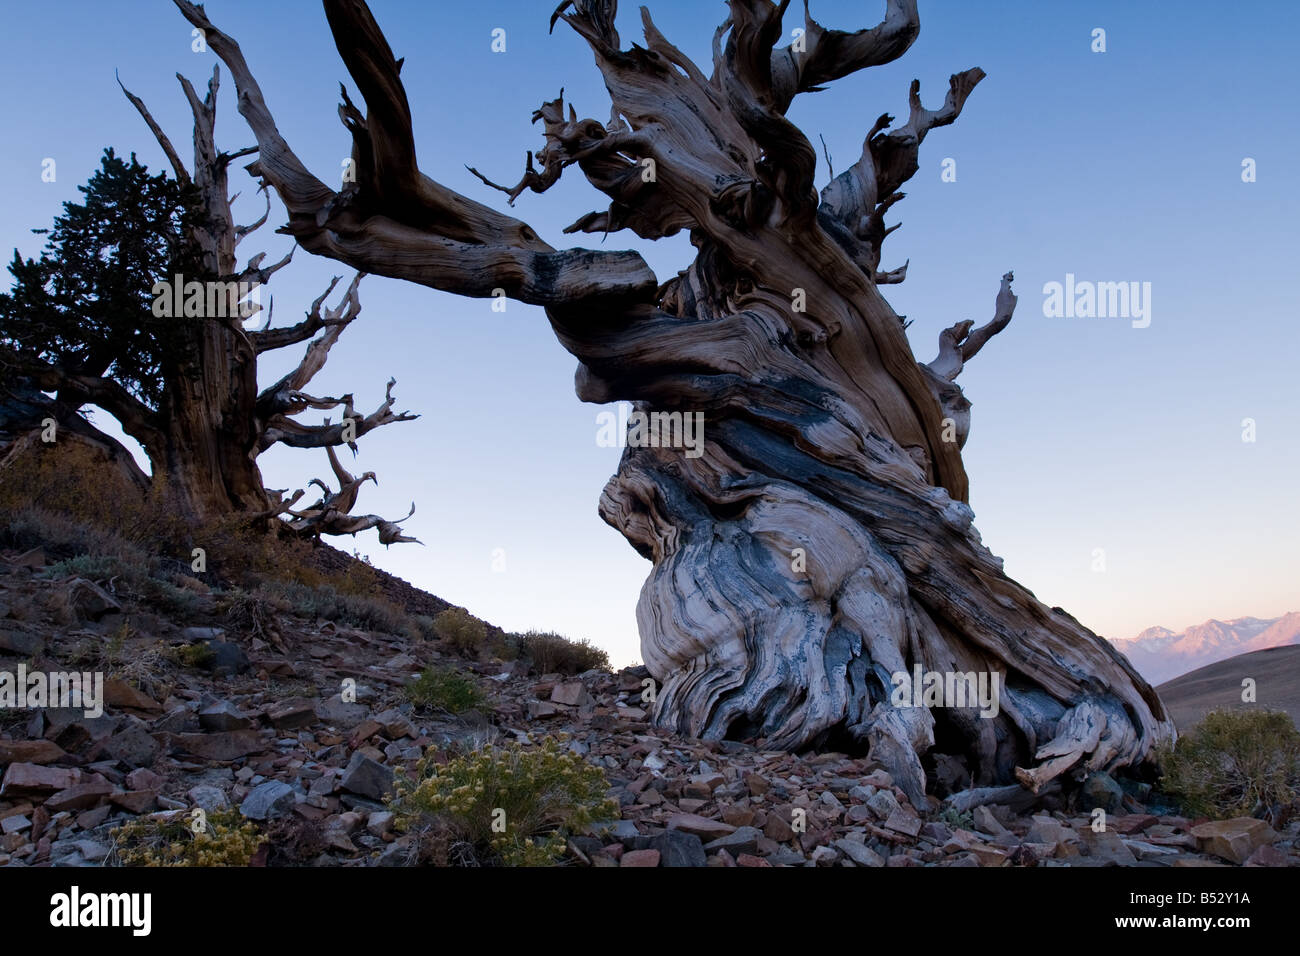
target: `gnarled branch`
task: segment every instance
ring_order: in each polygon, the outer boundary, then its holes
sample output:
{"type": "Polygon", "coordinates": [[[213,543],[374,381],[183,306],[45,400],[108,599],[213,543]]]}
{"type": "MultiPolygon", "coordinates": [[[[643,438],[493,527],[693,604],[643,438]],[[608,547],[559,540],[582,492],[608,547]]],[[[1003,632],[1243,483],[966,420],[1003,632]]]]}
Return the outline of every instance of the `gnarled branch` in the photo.
{"type": "Polygon", "coordinates": [[[240,109],[257,139],[261,153],[253,168],[276,188],[290,213],[287,229],[307,251],[336,258],[362,271],[402,278],[459,294],[486,298],[499,289],[520,301],[548,304],[607,297],[646,298],[658,285],[638,253],[552,249],[526,224],[466,198],[419,173],[410,110],[399,74],[400,66],[366,6],[349,0],[325,0],[326,13],[336,37],[346,37],[339,50],[368,107],[366,117],[345,108],[343,118],[352,135],[356,182],[339,194],[311,174],[284,140],[237,43],[211,23],[200,6],[186,0],[174,0],[191,24],[204,30],[209,47],[229,66],[240,92],[240,109]]]}
{"type": "MultiPolygon", "coordinates": [[[[385,402],[368,416],[358,418],[352,403],[352,395],[345,395],[336,404],[344,404],[344,414],[341,423],[331,425],[327,418],[322,425],[314,426],[301,424],[281,414],[274,416],[262,431],[257,446],[258,454],[278,442],[290,447],[313,448],[346,445],[356,451],[355,440],[379,427],[396,422],[414,420],[420,416],[409,412],[393,413],[391,409],[395,402],[392,390],[396,383],[396,379],[390,379],[387,385],[385,402]]],[[[323,407],[318,404],[311,407],[323,407]]]]}
{"type": "Polygon", "coordinates": [[[1010,287],[1015,275],[1010,271],[1002,277],[1000,289],[995,301],[995,312],[993,320],[975,330],[973,320],[963,320],[944,330],[939,336],[939,352],[934,360],[922,367],[943,410],[945,417],[953,422],[953,433],[959,447],[964,447],[969,434],[970,423],[969,412],[971,404],[955,381],[964,367],[964,363],[976,355],[992,336],[1003,330],[1010,322],[1017,300],[1010,287]]]}
{"type": "Polygon", "coordinates": [[[813,19],[806,0],[804,4],[805,27],[803,36],[794,44],[773,52],[771,69],[773,93],[778,108],[784,113],[798,93],[817,91],[820,85],[873,66],[882,65],[899,58],[908,50],[919,34],[920,24],[916,0],[888,0],[885,18],[875,27],[850,33],[838,30],[827,30],[813,19]]]}
{"type": "Polygon", "coordinates": [[[287,507],[303,495],[299,490],[289,502],[280,507],[280,512],[290,514],[287,525],[297,533],[312,536],[354,534],[377,527],[380,541],[387,546],[396,543],[421,543],[415,538],[404,535],[398,523],[411,517],[416,509],[413,502],[406,518],[389,521],[377,515],[350,515],[357,502],[360,486],[367,481],[378,482],[372,471],[355,478],[343,468],[332,447],[326,447],[331,467],[340,486],[335,492],[321,479],[313,479],[311,483],[320,486],[324,492],[322,498],[308,508],[298,511],[287,507]]]}

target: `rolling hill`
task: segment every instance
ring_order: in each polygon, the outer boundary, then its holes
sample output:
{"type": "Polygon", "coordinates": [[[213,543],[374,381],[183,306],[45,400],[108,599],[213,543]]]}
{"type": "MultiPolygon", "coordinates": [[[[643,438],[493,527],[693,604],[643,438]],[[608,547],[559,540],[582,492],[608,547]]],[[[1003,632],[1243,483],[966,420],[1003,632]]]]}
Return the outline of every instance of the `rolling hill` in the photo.
{"type": "Polygon", "coordinates": [[[1158,686],[1157,690],[1169,710],[1177,728],[1182,732],[1190,728],[1211,710],[1250,706],[1287,711],[1300,727],[1300,646],[1283,646],[1254,651],[1204,666],[1158,686]],[[1256,704],[1242,704],[1242,680],[1249,677],[1256,681],[1256,704]]]}

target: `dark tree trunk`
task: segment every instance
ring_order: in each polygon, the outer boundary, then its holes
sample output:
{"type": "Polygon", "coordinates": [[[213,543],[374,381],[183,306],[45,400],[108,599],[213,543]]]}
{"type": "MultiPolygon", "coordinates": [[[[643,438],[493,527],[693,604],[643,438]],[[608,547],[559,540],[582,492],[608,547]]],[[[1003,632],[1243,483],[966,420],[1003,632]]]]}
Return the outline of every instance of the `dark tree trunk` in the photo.
{"type": "MultiPolygon", "coordinates": [[[[388,382],[385,402],[371,415],[357,415],[351,395],[317,398],[302,391],[324,365],[330,349],[360,312],[357,275],[335,308],[324,304],[340,279],[334,279],[297,325],[249,330],[244,325],[260,308],[260,297],[242,298],[290,262],[292,252],[275,264],[263,265],[264,253],[252,256],[241,268],[235,252],[240,241],[268,221],[271,200],[257,223],[236,226],[229,194],[228,167],[237,158],[256,152],[254,147],[227,154],[217,149],[215,131],[219,67],[202,99],[187,78],[179,77],[194,119],[194,155],[192,172],[142,101],[122,87],[166,153],[180,184],[194,187],[199,214],[184,230],[186,272],[156,278],[167,284],[172,325],[162,349],[161,401],[152,409],[105,374],[112,360],[73,371],[36,360],[22,359],[31,391],[104,447],[128,458],[123,447],[90,427],[76,411],[89,402],[103,406],[142,445],[152,464],[152,486],[183,521],[195,527],[230,518],[260,522],[286,516],[283,526],[307,535],[352,534],[374,527],[385,544],[409,540],[397,525],[376,515],[352,515],[360,485],[374,475],[354,478],[343,469],[332,449],[345,443],[355,451],[357,438],[378,427],[418,416],[394,412],[393,381],[388,382]],[[304,509],[293,509],[304,491],[289,496],[265,489],[256,458],[275,443],[326,450],[339,490],[320,480],[322,499],[304,509]],[[272,386],[259,392],[256,365],[260,353],[308,342],[300,364],[272,386]],[[291,417],[310,408],[342,411],[339,422],[305,426],[291,417]],[[203,305],[196,316],[174,305],[188,300],[191,283],[199,283],[203,305]],[[57,401],[39,396],[41,390],[58,390],[57,401]]],[[[31,446],[14,436],[0,450],[10,457],[31,446]]],[[[0,406],[0,429],[19,420],[0,406]]],[[[138,485],[148,480],[137,467],[130,476],[138,485]]]]}

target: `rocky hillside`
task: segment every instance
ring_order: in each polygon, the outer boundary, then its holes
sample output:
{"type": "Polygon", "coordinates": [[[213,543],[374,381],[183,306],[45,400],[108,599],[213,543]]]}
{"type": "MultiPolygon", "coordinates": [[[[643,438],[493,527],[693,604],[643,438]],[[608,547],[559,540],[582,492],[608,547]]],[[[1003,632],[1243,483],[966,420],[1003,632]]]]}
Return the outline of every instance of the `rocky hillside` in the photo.
{"type": "Polygon", "coordinates": [[[1279,618],[1263,619],[1248,617],[1226,621],[1210,620],[1177,633],[1163,627],[1148,628],[1134,638],[1113,640],[1113,644],[1128,657],[1138,671],[1152,684],[1159,684],[1207,665],[1239,655],[1274,647],[1300,644],[1300,612],[1291,612],[1279,618]]]}
{"type": "MultiPolygon", "coordinates": [[[[387,802],[396,770],[413,768],[417,760],[503,740],[529,744],[561,734],[566,748],[604,771],[619,815],[569,840],[564,863],[595,867],[716,866],[1124,866],[1291,865],[1300,860],[1300,826],[1281,817],[1212,823],[1178,817],[1167,807],[1145,804],[1149,788],[1096,775],[1069,801],[1053,790],[1032,805],[1024,792],[971,790],[958,760],[935,767],[936,787],[955,796],[914,807],[887,774],[863,758],[833,753],[799,756],[764,749],[761,741],[706,743],[652,729],[641,705],[645,671],[536,674],[521,660],[467,660],[445,643],[378,618],[362,627],[301,595],[269,621],[257,603],[220,601],[207,584],[191,579],[166,589],[132,586],[83,562],[49,567],[44,551],[0,554],[0,672],[98,670],[107,675],[102,715],[51,707],[0,710],[0,866],[99,865],[119,860],[113,831],[132,820],[173,818],[230,807],[255,825],[260,836],[254,865],[401,866],[419,857],[413,834],[399,832],[387,802]],[[403,689],[416,671],[437,662],[456,668],[482,692],[484,705],[456,716],[416,709],[403,689]],[[1111,813],[1106,831],[1093,832],[1088,809],[1097,804],[1111,813]]],[[[445,603],[406,595],[432,612],[445,603]]]]}

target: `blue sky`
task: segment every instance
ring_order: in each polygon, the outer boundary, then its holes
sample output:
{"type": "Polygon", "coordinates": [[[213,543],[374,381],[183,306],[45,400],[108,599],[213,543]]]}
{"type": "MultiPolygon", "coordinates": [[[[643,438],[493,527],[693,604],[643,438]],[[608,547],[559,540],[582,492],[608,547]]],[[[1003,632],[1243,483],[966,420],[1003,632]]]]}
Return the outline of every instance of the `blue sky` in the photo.
{"type": "MultiPolygon", "coordinates": [[[[988,73],[955,125],[932,132],[922,149],[922,167],[888,221],[904,223],[885,245],[885,267],[911,260],[908,282],[886,288],[922,362],[934,357],[938,331],[961,318],[988,320],[1001,273],[1016,270],[1017,317],[962,374],[974,421],[966,459],[978,528],[1015,578],[1107,637],[1127,637],[1152,624],[1181,628],[1211,617],[1272,616],[1300,608],[1295,545],[1299,533],[1300,405],[1294,396],[1298,327],[1294,279],[1300,199],[1294,53],[1300,14],[1292,2],[1178,3],[921,0],[921,37],[904,58],[801,98],[790,115],[814,140],[823,135],[838,172],[857,157],[865,133],[880,112],[906,117],[908,82],[919,77],[926,106],[941,103],[950,73],[978,65],[988,73]],[[1046,318],[1042,286],[1070,273],[1082,280],[1151,282],[1151,326],[1139,329],[1123,318],[1046,318]],[[1106,30],[1106,53],[1091,52],[1093,29],[1106,30]],[[1243,158],[1256,160],[1257,182],[1242,182],[1243,158]],[[956,160],[956,182],[940,181],[943,159],[956,160]],[[1242,419],[1256,420],[1256,442],[1242,442],[1242,419]],[[1104,549],[1105,571],[1093,570],[1096,549],[1104,549]]],[[[362,284],[363,315],[343,336],[313,391],[353,391],[366,412],[381,403],[387,377],[396,376],[398,404],[424,416],[365,436],[354,470],[376,470],[381,485],[363,490],[360,510],[400,517],[414,499],[418,510],[406,527],[427,545],[384,549],[368,534],[354,543],[380,566],[509,629],[539,627],[593,640],[621,664],[640,658],[633,608],[649,565],[596,516],[596,500],[619,455],[595,443],[599,409],[573,396],[574,361],[555,341],[540,310],[510,302],[507,310],[372,276],[362,284]],[[504,550],[505,571],[493,571],[494,550],[504,550]]],[[[11,5],[0,50],[9,95],[0,99],[0,175],[10,188],[0,212],[0,247],[36,254],[41,241],[28,230],[48,225],[110,145],[160,169],[165,158],[114,82],[115,69],[186,152],[191,125],[175,72],[204,84],[216,58],[191,51],[190,28],[168,0],[63,0],[57,6],[11,5]],[[44,158],[56,159],[57,181],[41,182],[44,158]]],[[[505,202],[465,172],[465,164],[512,183],[540,138],[530,112],[563,88],[582,116],[608,117],[608,99],[585,45],[562,24],[548,37],[549,2],[371,0],[403,67],[424,171],[476,200],[505,202]],[[491,52],[493,29],[506,30],[506,52],[491,52]]],[[[346,78],[317,2],[208,0],[209,16],[240,41],[287,139],[321,178],[336,177],[350,144],[336,116],[338,82],[346,78]]],[[[558,246],[563,226],[604,202],[574,174],[544,196],[524,195],[513,211],[558,246]]],[[[649,2],[657,25],[679,47],[704,64],[723,3],[649,2]]],[[[293,322],[340,266],[302,253],[271,284],[278,323],[293,322]]],[[[260,460],[269,487],[297,487],[328,470],[323,453],[275,448],[260,460]]],[[[813,0],[812,13],[825,25],[852,30],[878,22],[884,3],[813,0]]],[[[653,245],[619,233],[606,246],[640,249],[662,280],[689,261],[684,237],[653,245]]],[[[217,138],[227,150],[249,145],[225,69],[217,138]]],[[[277,257],[288,245],[268,228],[244,244],[277,257]]],[[[640,38],[638,9],[625,3],[619,22],[625,45],[640,38]]],[[[295,351],[263,363],[268,384],[298,358],[295,351]]],[[[237,169],[234,185],[252,195],[252,181],[237,169]]],[[[786,27],[801,25],[796,2],[786,27]]]]}

